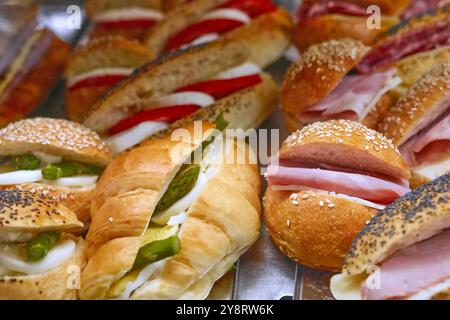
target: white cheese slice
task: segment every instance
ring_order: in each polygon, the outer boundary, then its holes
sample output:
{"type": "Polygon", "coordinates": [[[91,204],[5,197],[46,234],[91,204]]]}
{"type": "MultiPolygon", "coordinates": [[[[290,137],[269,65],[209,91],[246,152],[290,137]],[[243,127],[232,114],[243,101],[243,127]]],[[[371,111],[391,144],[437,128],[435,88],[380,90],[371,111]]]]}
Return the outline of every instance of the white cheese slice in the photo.
{"type": "Polygon", "coordinates": [[[192,104],[201,107],[206,107],[214,104],[215,100],[212,96],[201,92],[191,91],[186,91],[182,92],[174,93],[168,95],[153,99],[144,103],[147,105],[153,107],[151,108],[156,108],[172,106],[192,104]]]}
{"type": "Polygon", "coordinates": [[[135,70],[132,68],[127,68],[111,67],[109,68],[101,68],[93,70],[88,72],[73,76],[67,80],[67,87],[70,88],[74,86],[80,82],[91,78],[109,76],[117,76],[115,75],[124,76],[128,76],[135,70]]]}
{"type": "Polygon", "coordinates": [[[225,71],[219,74],[216,78],[217,79],[229,79],[242,77],[251,75],[255,75],[261,73],[262,69],[258,66],[255,64],[248,62],[246,62],[234,68],[225,71]]]}
{"type": "Polygon", "coordinates": [[[222,8],[211,11],[204,15],[200,21],[216,19],[226,19],[233,20],[241,22],[245,24],[249,24],[251,21],[251,19],[248,15],[248,14],[238,9],[230,8],[222,8]]]}
{"type": "Polygon", "coordinates": [[[30,241],[33,239],[33,233],[16,231],[6,231],[2,230],[1,232],[0,230],[0,243],[4,243],[3,244],[7,243],[20,242],[22,243],[30,241]]]}
{"type": "Polygon", "coordinates": [[[442,161],[425,167],[419,168],[414,169],[414,171],[423,176],[431,180],[433,180],[443,175],[448,172],[450,172],[450,158],[447,159],[442,161]]]}
{"type": "Polygon", "coordinates": [[[330,284],[330,290],[336,300],[362,300],[360,288],[363,282],[367,277],[367,274],[355,275],[338,274],[331,277],[330,284]]]}
{"type": "Polygon", "coordinates": [[[39,261],[35,262],[27,262],[21,253],[21,249],[17,246],[9,245],[0,246],[0,265],[3,269],[28,274],[41,274],[49,271],[57,267],[72,257],[76,249],[76,243],[72,240],[62,240],[54,248],[50,250],[46,257],[39,261]]]}
{"type": "Polygon", "coordinates": [[[182,45],[180,48],[181,49],[185,49],[189,48],[193,46],[199,45],[215,41],[218,39],[219,39],[220,35],[217,33],[207,33],[197,38],[191,42],[187,44],[182,45]]]}
{"type": "Polygon", "coordinates": [[[171,216],[167,223],[167,225],[172,226],[176,225],[180,225],[184,223],[184,222],[187,218],[187,215],[185,211],[184,211],[179,214],[175,216],[171,216]]]}
{"type": "Polygon", "coordinates": [[[161,11],[156,10],[147,8],[137,7],[129,7],[125,8],[121,8],[109,10],[105,12],[98,14],[94,17],[94,21],[98,23],[105,22],[123,21],[126,20],[128,21],[145,19],[146,20],[155,20],[157,21],[162,19],[163,15],[161,11]]]}
{"type": "Polygon", "coordinates": [[[59,179],[54,181],[47,181],[47,184],[49,184],[62,187],[75,187],[94,188],[98,179],[98,175],[78,175],[78,176],[62,178],[59,179]]]}
{"type": "Polygon", "coordinates": [[[148,122],[143,122],[125,131],[118,134],[112,136],[106,139],[106,143],[113,154],[119,154],[128,149],[138,144],[146,139],[152,135],[160,131],[168,128],[168,124],[164,122],[146,121],[148,122]]]}
{"type": "Polygon", "coordinates": [[[44,152],[39,152],[35,151],[34,153],[33,151],[33,155],[37,157],[43,162],[47,164],[59,163],[60,162],[63,160],[63,157],[49,154],[44,152]]]}
{"type": "Polygon", "coordinates": [[[32,183],[40,181],[43,179],[41,171],[41,169],[37,169],[35,170],[19,170],[0,174],[0,185],[11,185],[28,183],[32,183]]]}

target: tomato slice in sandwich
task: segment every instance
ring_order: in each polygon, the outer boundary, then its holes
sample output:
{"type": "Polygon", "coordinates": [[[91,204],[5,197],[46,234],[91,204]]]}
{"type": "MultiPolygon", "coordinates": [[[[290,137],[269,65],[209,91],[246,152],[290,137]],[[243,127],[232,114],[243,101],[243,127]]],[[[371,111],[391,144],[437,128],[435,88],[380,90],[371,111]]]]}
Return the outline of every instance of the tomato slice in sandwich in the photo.
{"type": "Polygon", "coordinates": [[[82,88],[96,86],[111,86],[117,83],[126,78],[127,78],[127,75],[108,75],[104,76],[97,76],[88,78],[80,81],[73,85],[74,86],[69,87],[69,90],[76,90],[82,88]]]}
{"type": "Polygon", "coordinates": [[[262,14],[269,13],[275,11],[277,8],[271,0],[231,0],[222,5],[221,8],[230,8],[237,9],[244,12],[251,18],[257,17],[262,14]]]}
{"type": "Polygon", "coordinates": [[[98,22],[96,25],[103,28],[108,29],[120,29],[125,28],[123,29],[132,28],[151,28],[156,22],[156,20],[146,19],[137,19],[135,20],[124,20],[112,21],[98,22]]]}

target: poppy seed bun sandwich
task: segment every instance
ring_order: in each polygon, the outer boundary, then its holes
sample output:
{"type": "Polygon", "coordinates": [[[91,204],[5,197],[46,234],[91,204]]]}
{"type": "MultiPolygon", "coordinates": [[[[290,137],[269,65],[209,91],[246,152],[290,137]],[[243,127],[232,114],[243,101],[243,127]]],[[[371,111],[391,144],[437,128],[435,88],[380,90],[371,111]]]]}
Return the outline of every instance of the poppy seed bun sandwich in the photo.
{"type": "Polygon", "coordinates": [[[44,300],[77,299],[77,278],[86,261],[85,252],[85,244],[83,239],[75,237],[69,233],[81,228],[83,224],[79,221],[74,213],[56,201],[47,198],[42,194],[16,190],[0,190],[0,204],[2,208],[0,212],[0,300],[44,300]]]}
{"type": "Polygon", "coordinates": [[[161,11],[161,1],[157,0],[87,0],[85,3],[85,9],[88,17],[94,25],[89,34],[90,39],[101,38],[107,36],[119,36],[130,39],[142,41],[148,31],[155,23],[163,18],[163,14],[161,11]]]}
{"type": "Polygon", "coordinates": [[[171,11],[150,30],[145,42],[149,49],[157,55],[203,43],[214,41],[223,37],[249,46],[251,53],[249,61],[264,67],[279,59],[289,45],[293,23],[288,13],[283,9],[277,6],[270,0],[193,0],[179,6],[171,11]]]}
{"type": "Polygon", "coordinates": [[[389,91],[400,84],[401,80],[396,74],[395,68],[366,75],[357,75],[352,72],[354,68],[370,49],[359,41],[350,39],[340,39],[313,45],[304,52],[298,61],[289,68],[283,82],[281,90],[281,104],[289,130],[293,132],[308,123],[337,119],[344,119],[362,122],[370,127],[375,128],[378,121],[394,102],[389,91]]]}
{"type": "Polygon", "coordinates": [[[91,227],[87,236],[89,261],[82,274],[80,297],[84,299],[203,299],[207,297],[214,283],[224,275],[247,249],[256,241],[259,235],[261,206],[259,198],[261,183],[257,166],[249,162],[250,153],[247,145],[235,144],[234,140],[222,137],[221,132],[225,127],[223,119],[214,125],[203,122],[200,129],[193,124],[180,130],[187,134],[178,140],[173,137],[150,140],[116,158],[106,170],[99,183],[93,201],[91,227]],[[225,162],[224,156],[237,151],[245,152],[245,161],[239,162],[233,157],[225,162]],[[191,161],[195,155],[199,156],[198,160],[191,161]]]}
{"type": "Polygon", "coordinates": [[[397,15],[407,7],[411,0],[389,1],[384,0],[380,1],[369,0],[345,1],[319,0],[311,0],[307,1],[303,1],[297,12],[298,23],[294,31],[293,39],[295,44],[300,51],[306,50],[311,45],[335,39],[350,38],[358,40],[367,45],[373,44],[381,34],[400,21],[397,15]],[[373,11],[368,12],[368,6],[377,5],[381,11],[381,26],[377,28],[369,28],[370,17],[373,15],[373,11]]]}
{"type": "Polygon", "coordinates": [[[88,112],[91,106],[110,88],[115,84],[129,76],[135,69],[147,63],[153,59],[154,55],[144,46],[138,42],[118,37],[103,37],[105,38],[95,39],[80,47],[76,48],[69,58],[65,71],[66,85],[66,112],[69,119],[77,122],[81,122],[88,112]]]}
{"type": "Polygon", "coordinates": [[[440,299],[449,299],[450,277],[450,174],[446,174],[435,180],[426,184],[402,197],[381,211],[378,216],[374,217],[355,239],[346,257],[342,273],[331,278],[331,290],[335,298],[342,300],[371,300],[406,299],[417,300],[440,299]]]}
{"type": "Polygon", "coordinates": [[[346,120],[330,120],[309,125],[293,134],[284,141],[277,156],[273,158],[267,170],[268,187],[264,199],[264,219],[271,237],[280,250],[293,260],[299,263],[316,268],[333,271],[340,270],[345,256],[353,239],[369,220],[381,209],[409,191],[408,184],[410,173],[397,150],[389,140],[377,132],[366,127],[359,123],[346,120]]]}
{"type": "Polygon", "coordinates": [[[271,76],[263,72],[260,67],[248,61],[250,53],[246,45],[223,39],[217,41],[173,53],[151,62],[139,68],[129,77],[119,83],[106,93],[91,109],[84,121],[84,125],[100,133],[106,140],[113,153],[118,154],[138,144],[159,132],[172,128],[172,124],[187,117],[194,117],[201,120],[213,121],[218,113],[223,115],[232,129],[240,128],[244,129],[255,128],[274,111],[278,98],[277,86],[271,76]]]}
{"type": "Polygon", "coordinates": [[[34,118],[15,122],[0,130],[0,155],[2,159],[0,178],[0,186],[4,189],[20,189],[46,195],[56,201],[60,201],[77,214],[80,220],[85,221],[89,218],[89,210],[92,193],[99,175],[110,160],[110,156],[107,146],[96,133],[76,123],[61,119],[39,118],[34,118]]]}
{"type": "Polygon", "coordinates": [[[430,72],[424,75],[392,109],[381,125],[383,132],[391,138],[402,154],[408,164],[415,173],[431,180],[450,171],[450,60],[444,63],[436,65],[430,72]]]}

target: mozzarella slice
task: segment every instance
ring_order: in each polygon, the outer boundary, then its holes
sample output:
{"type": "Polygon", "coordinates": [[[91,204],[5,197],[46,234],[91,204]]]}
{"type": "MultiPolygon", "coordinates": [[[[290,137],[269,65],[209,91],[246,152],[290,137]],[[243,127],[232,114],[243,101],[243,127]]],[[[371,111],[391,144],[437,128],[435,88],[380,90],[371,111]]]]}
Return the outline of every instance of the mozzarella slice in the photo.
{"type": "Polygon", "coordinates": [[[110,137],[105,141],[113,154],[118,154],[138,144],[146,139],[152,135],[160,131],[168,128],[168,123],[163,122],[146,121],[148,122],[143,122],[134,127],[130,129],[110,137]]]}
{"type": "Polygon", "coordinates": [[[53,181],[48,181],[47,184],[50,184],[62,187],[77,187],[94,188],[96,183],[98,179],[98,176],[94,175],[81,175],[77,176],[64,178],[61,178],[57,180],[53,181]]]}
{"type": "Polygon", "coordinates": [[[229,79],[242,77],[251,75],[255,75],[261,73],[262,69],[258,66],[252,63],[248,62],[242,64],[237,67],[230,69],[219,74],[216,78],[217,79],[229,79]]]}
{"type": "Polygon", "coordinates": [[[43,162],[47,164],[59,163],[60,162],[63,160],[63,157],[49,154],[42,152],[33,152],[33,155],[37,157],[43,162]]]}
{"type": "Polygon", "coordinates": [[[21,170],[9,172],[1,174],[0,175],[0,185],[9,185],[29,183],[37,182],[43,179],[41,171],[41,169],[38,169],[34,170],[21,170]]]}
{"type": "Polygon", "coordinates": [[[431,180],[433,180],[443,175],[448,172],[450,172],[450,158],[443,161],[424,167],[416,169],[414,169],[414,171],[423,176],[431,180]]]}
{"type": "Polygon", "coordinates": [[[447,280],[432,287],[422,291],[408,298],[408,300],[429,300],[434,296],[449,289],[450,287],[450,279],[447,279],[447,280]]]}
{"type": "Polygon", "coordinates": [[[154,99],[145,104],[155,108],[171,106],[184,105],[190,104],[199,106],[200,107],[206,107],[214,104],[215,100],[212,96],[201,92],[189,91],[182,92],[174,93],[154,99]]]}
{"type": "Polygon", "coordinates": [[[76,249],[76,243],[72,240],[62,240],[51,250],[49,252],[45,258],[37,262],[28,262],[24,260],[21,250],[18,246],[0,246],[0,266],[8,270],[28,274],[40,274],[45,273],[57,267],[72,257],[76,249]]]}
{"type": "Polygon", "coordinates": [[[129,20],[138,20],[142,19],[155,20],[157,21],[162,19],[163,15],[160,11],[156,10],[138,7],[129,7],[123,8],[109,10],[103,13],[98,14],[94,17],[94,21],[98,23],[105,22],[109,22],[129,20]]]}
{"type": "Polygon", "coordinates": [[[191,42],[187,44],[182,45],[180,48],[181,49],[186,49],[191,47],[194,46],[207,43],[212,42],[218,39],[219,39],[220,35],[217,33],[207,33],[197,38],[191,42]]]}
{"type": "Polygon", "coordinates": [[[94,70],[81,74],[74,76],[67,80],[67,87],[70,88],[74,86],[80,82],[91,78],[107,76],[114,76],[118,75],[123,76],[128,76],[135,70],[132,68],[120,68],[112,67],[110,68],[102,68],[94,70]]]}
{"type": "Polygon", "coordinates": [[[330,284],[330,290],[334,297],[338,300],[362,300],[360,291],[361,285],[366,278],[367,278],[367,274],[354,275],[338,274],[331,277],[330,284]]]}
{"type": "Polygon", "coordinates": [[[232,8],[220,8],[222,9],[218,9],[211,11],[203,16],[203,17],[200,21],[216,19],[226,19],[235,20],[241,22],[245,24],[249,24],[251,22],[251,18],[244,12],[240,10],[232,8]]]}
{"type": "Polygon", "coordinates": [[[22,242],[22,243],[31,241],[33,237],[32,233],[13,231],[0,231],[0,243],[7,243],[22,242]]]}
{"type": "Polygon", "coordinates": [[[187,215],[185,211],[184,211],[179,214],[175,216],[170,217],[170,218],[167,223],[167,225],[172,226],[176,225],[180,225],[184,223],[184,222],[187,218],[187,215]]]}
{"type": "Polygon", "coordinates": [[[135,281],[127,283],[126,287],[123,293],[117,298],[115,299],[120,300],[128,300],[133,292],[134,291],[144,284],[155,272],[157,270],[163,266],[166,260],[166,259],[159,261],[148,265],[141,271],[135,281]]]}

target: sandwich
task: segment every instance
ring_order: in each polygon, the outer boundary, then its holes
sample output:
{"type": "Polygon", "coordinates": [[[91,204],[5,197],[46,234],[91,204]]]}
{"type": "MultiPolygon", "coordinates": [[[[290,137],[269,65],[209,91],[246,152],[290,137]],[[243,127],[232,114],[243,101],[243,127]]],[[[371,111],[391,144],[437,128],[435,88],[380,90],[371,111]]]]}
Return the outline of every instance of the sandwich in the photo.
{"type": "Polygon", "coordinates": [[[261,185],[257,164],[252,164],[250,150],[243,140],[238,144],[234,139],[223,137],[222,132],[227,125],[220,116],[214,125],[206,122],[198,122],[176,131],[169,137],[151,140],[119,156],[108,166],[100,180],[93,199],[92,210],[92,223],[86,239],[88,244],[88,264],[82,273],[80,295],[81,299],[205,299],[216,281],[229,271],[242,254],[256,241],[259,235],[261,206],[259,197],[261,185]]]}
{"type": "Polygon", "coordinates": [[[89,39],[99,38],[107,36],[121,36],[125,38],[143,41],[147,33],[157,22],[163,18],[163,14],[161,11],[161,0],[86,0],[85,5],[86,14],[93,24],[89,33],[89,39]]]}
{"type": "Polygon", "coordinates": [[[424,75],[392,109],[381,125],[382,132],[393,139],[394,144],[398,147],[405,160],[420,181],[427,181],[432,180],[450,171],[450,59],[446,63],[437,65],[428,73],[424,75]]]}
{"type": "Polygon", "coordinates": [[[84,125],[98,132],[104,137],[113,153],[118,154],[161,132],[168,132],[184,125],[192,120],[213,120],[222,113],[232,129],[240,128],[244,129],[255,128],[274,110],[277,100],[277,88],[271,76],[263,72],[259,66],[247,61],[250,54],[247,46],[231,41],[221,40],[168,55],[158,60],[153,61],[135,71],[131,76],[119,83],[102,97],[91,109],[84,121],[84,125]]]}
{"type": "Polygon", "coordinates": [[[146,47],[136,41],[118,37],[105,37],[93,40],[82,46],[77,48],[70,56],[65,70],[66,86],[66,113],[68,118],[73,121],[81,122],[84,118],[92,105],[110,88],[117,83],[126,78],[138,67],[143,65],[152,60],[154,56],[146,47]]]}
{"type": "Polygon", "coordinates": [[[398,0],[394,1],[384,0],[348,0],[344,1],[324,0],[309,0],[303,1],[297,12],[297,17],[298,23],[295,28],[293,38],[295,45],[302,52],[311,45],[335,39],[348,38],[358,40],[367,45],[373,44],[381,34],[400,21],[398,15],[406,9],[411,0],[398,0]],[[381,11],[381,27],[369,29],[368,21],[374,11],[367,10],[374,5],[378,6],[381,11]]]}
{"type": "Polygon", "coordinates": [[[53,200],[61,203],[77,214],[78,218],[83,222],[89,221],[90,202],[98,177],[110,160],[110,156],[107,146],[96,133],[76,123],[64,120],[45,118],[34,118],[15,122],[0,130],[0,151],[1,161],[0,188],[24,190],[43,195],[53,200]]]}
{"type": "Polygon", "coordinates": [[[284,10],[274,5],[271,0],[194,0],[178,6],[171,11],[148,32],[145,42],[148,48],[157,55],[216,40],[222,37],[241,43],[250,47],[251,51],[250,61],[264,67],[277,60],[289,45],[291,37],[292,22],[288,13],[284,10]]]}
{"type": "Polygon", "coordinates": [[[331,290],[335,298],[341,300],[400,300],[424,300],[435,299],[450,300],[450,175],[447,174],[409,193],[386,208],[365,227],[353,242],[352,246],[346,257],[342,274],[336,275],[331,279],[331,290]]]}
{"type": "Polygon", "coordinates": [[[409,6],[400,14],[400,18],[403,20],[407,20],[426,12],[440,8],[441,8],[450,3],[450,1],[448,0],[411,0],[409,6]]]}
{"type": "Polygon", "coordinates": [[[71,232],[84,227],[72,211],[55,201],[47,198],[41,194],[16,190],[0,190],[0,201],[2,209],[0,213],[0,300],[45,300],[76,299],[79,285],[79,275],[86,262],[85,252],[86,246],[83,239],[72,236],[71,232]]]}
{"type": "Polygon", "coordinates": [[[367,126],[375,129],[379,121],[395,102],[396,98],[390,91],[395,88],[402,82],[395,68],[386,69],[363,75],[355,74],[354,69],[369,51],[371,49],[359,41],[351,39],[339,39],[313,45],[304,52],[298,61],[289,68],[283,82],[281,92],[281,107],[285,114],[285,118],[288,129],[292,132],[310,123],[335,119],[343,119],[361,122],[367,126]]]}
{"type": "Polygon", "coordinates": [[[3,30],[0,39],[0,50],[2,54],[0,58],[0,127],[3,127],[9,123],[25,117],[31,113],[38,106],[44,102],[50,90],[55,83],[64,67],[66,59],[70,50],[70,46],[58,38],[50,31],[46,29],[37,29],[36,12],[35,7],[15,5],[0,4],[0,11],[4,19],[2,19],[3,30]]]}
{"type": "Polygon", "coordinates": [[[346,120],[331,120],[326,122],[316,122],[289,136],[267,169],[268,186],[264,199],[264,218],[271,238],[283,253],[296,262],[310,267],[333,271],[341,270],[344,258],[353,240],[370,218],[377,215],[380,210],[409,191],[408,182],[411,173],[392,142],[379,133],[366,127],[359,123],[346,120]]]}

